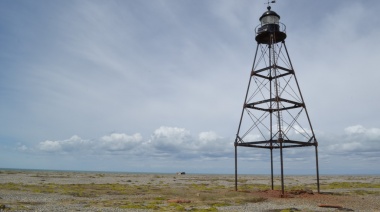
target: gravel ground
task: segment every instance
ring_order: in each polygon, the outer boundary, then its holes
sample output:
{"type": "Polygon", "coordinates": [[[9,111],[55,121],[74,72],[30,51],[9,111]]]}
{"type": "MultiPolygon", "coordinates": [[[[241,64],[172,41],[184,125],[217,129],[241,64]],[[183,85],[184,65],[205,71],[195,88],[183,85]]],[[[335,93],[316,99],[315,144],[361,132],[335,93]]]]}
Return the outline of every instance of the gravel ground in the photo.
{"type": "MultiPolygon", "coordinates": [[[[246,203],[235,206],[218,207],[218,211],[255,211],[278,212],[284,209],[291,209],[297,211],[380,211],[380,188],[369,188],[336,189],[322,190],[323,194],[308,194],[294,195],[290,194],[285,198],[280,198],[280,191],[252,191],[253,194],[260,196],[267,200],[255,203],[246,203]],[[356,190],[354,189],[370,191],[375,194],[353,195],[344,194],[356,190]],[[320,204],[327,204],[340,206],[343,208],[331,208],[319,207],[320,204]],[[339,195],[332,195],[332,193],[339,193],[339,195]]],[[[189,184],[213,184],[222,185],[228,187],[233,187],[234,176],[230,175],[182,175],[180,176],[172,174],[127,174],[64,172],[44,172],[22,171],[16,172],[4,171],[0,171],[0,184],[10,183],[27,185],[72,184],[127,184],[132,182],[135,185],[161,185],[165,184],[174,187],[189,184]]],[[[128,209],[122,209],[110,206],[108,207],[93,207],[89,202],[103,201],[108,199],[112,199],[113,195],[103,195],[99,197],[82,197],[78,198],[71,195],[65,195],[57,193],[42,193],[13,190],[4,190],[0,189],[0,211],[4,210],[21,211],[148,211],[150,210],[128,209]]],[[[380,176],[323,176],[321,179],[321,185],[325,185],[336,182],[361,183],[370,183],[374,185],[380,185],[380,176]]],[[[285,181],[286,185],[311,185],[315,184],[315,176],[286,176],[285,181]]],[[[268,176],[243,175],[238,178],[246,184],[268,184],[270,180],[268,176]]],[[[275,180],[275,185],[279,184],[278,176],[275,180]]]]}

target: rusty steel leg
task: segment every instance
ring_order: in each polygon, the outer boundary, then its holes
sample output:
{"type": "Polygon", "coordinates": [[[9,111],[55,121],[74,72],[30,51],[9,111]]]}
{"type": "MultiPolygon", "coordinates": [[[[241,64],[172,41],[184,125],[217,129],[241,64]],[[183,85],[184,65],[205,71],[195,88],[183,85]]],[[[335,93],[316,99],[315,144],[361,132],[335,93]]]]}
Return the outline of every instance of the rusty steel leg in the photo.
{"type": "Polygon", "coordinates": [[[270,149],[271,163],[271,189],[274,190],[274,185],[273,170],[273,148],[270,149]]]}
{"type": "Polygon", "coordinates": [[[281,168],[281,190],[282,188],[281,193],[281,197],[284,197],[284,180],[283,165],[283,145],[281,140],[280,142],[280,152],[281,168]]]}
{"type": "Polygon", "coordinates": [[[316,144],[315,147],[316,163],[316,167],[317,181],[317,185],[318,193],[320,193],[320,189],[319,174],[319,170],[318,155],[318,150],[317,148],[318,144],[316,144]]]}
{"type": "Polygon", "coordinates": [[[237,191],[237,145],[236,141],[234,145],[235,147],[235,191],[237,191]]]}

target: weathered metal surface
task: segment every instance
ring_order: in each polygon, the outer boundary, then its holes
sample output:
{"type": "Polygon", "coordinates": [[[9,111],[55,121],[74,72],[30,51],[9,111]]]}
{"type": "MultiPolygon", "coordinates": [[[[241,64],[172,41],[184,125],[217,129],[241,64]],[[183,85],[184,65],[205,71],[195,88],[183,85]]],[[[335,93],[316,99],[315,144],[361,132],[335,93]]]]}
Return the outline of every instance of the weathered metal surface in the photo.
{"type": "MultiPolygon", "coordinates": [[[[256,36],[257,46],[242,111],[234,145],[235,147],[235,188],[237,191],[237,147],[246,147],[268,149],[270,150],[271,166],[271,182],[273,190],[273,150],[280,150],[281,183],[282,191],[284,195],[283,157],[284,157],[283,149],[299,147],[315,147],[317,181],[318,191],[320,193],[319,182],[318,151],[317,149],[318,145],[310,119],[290,58],[285,42],[286,36],[285,25],[279,22],[266,26],[256,27],[256,36]]],[[[272,14],[268,6],[269,13],[265,16],[272,14]]]]}

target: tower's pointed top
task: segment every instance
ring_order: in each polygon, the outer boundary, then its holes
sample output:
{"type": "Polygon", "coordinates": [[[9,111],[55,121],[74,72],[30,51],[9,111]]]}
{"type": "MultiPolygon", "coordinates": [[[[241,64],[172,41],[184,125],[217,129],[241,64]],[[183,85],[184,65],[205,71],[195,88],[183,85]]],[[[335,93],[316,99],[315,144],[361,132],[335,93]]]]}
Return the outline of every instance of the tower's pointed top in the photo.
{"type": "Polygon", "coordinates": [[[271,10],[271,6],[269,6],[267,8],[269,12],[271,10]]]}

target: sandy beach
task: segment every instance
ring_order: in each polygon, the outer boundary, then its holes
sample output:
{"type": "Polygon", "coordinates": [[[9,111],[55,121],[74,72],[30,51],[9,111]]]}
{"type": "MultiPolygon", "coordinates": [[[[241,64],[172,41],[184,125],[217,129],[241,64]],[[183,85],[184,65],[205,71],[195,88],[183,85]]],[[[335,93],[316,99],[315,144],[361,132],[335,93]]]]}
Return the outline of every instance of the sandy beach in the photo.
{"type": "Polygon", "coordinates": [[[286,193],[285,197],[281,197],[279,176],[275,177],[275,190],[270,190],[270,177],[262,175],[239,175],[238,191],[234,191],[234,175],[202,175],[188,174],[184,175],[168,174],[103,173],[87,172],[22,171],[14,170],[1,170],[0,175],[0,211],[265,211],[269,212],[292,211],[380,211],[380,176],[321,176],[321,193],[317,193],[315,176],[285,176],[285,185],[286,193]]]}

